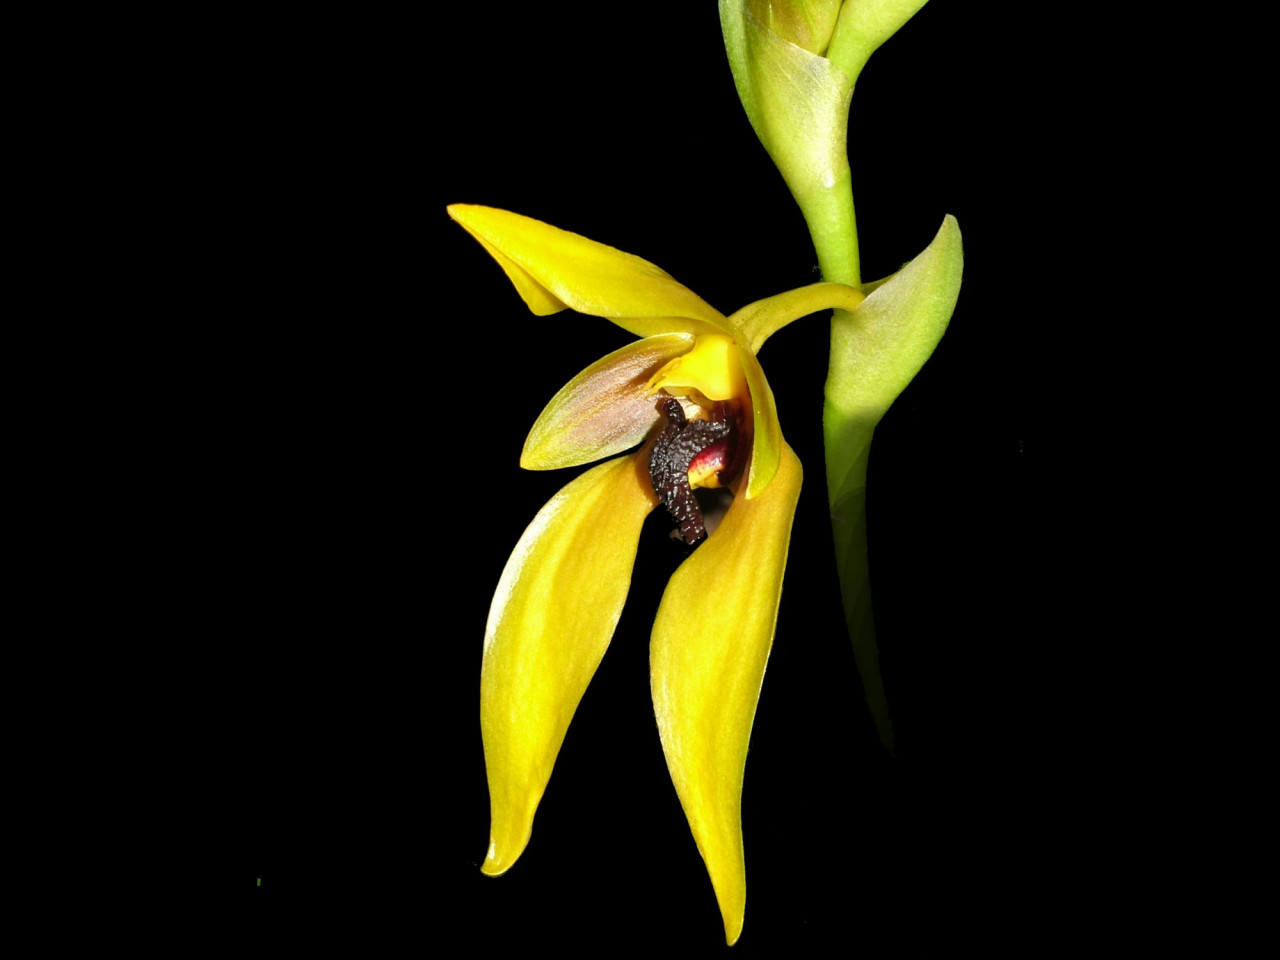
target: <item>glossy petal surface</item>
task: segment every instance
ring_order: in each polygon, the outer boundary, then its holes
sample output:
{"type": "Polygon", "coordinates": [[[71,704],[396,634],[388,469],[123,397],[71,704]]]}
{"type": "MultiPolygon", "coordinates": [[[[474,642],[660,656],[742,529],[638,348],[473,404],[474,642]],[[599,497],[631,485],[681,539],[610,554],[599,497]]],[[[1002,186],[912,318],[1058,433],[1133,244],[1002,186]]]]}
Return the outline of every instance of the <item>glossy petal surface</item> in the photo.
{"type": "Polygon", "coordinates": [[[630,332],[643,337],[672,332],[697,333],[732,333],[723,315],[654,264],[633,255],[521,215],[490,207],[454,204],[447,211],[496,258],[534,314],[545,315],[567,307],[586,314],[608,318],[630,332]]]}
{"type": "Polygon", "coordinates": [[[747,392],[747,385],[737,357],[737,344],[733,338],[723,335],[706,335],[696,338],[694,349],[668,364],[650,383],[650,390],[665,389],[676,396],[688,396],[691,388],[709,400],[724,401],[743,398],[747,392]]]}
{"type": "Polygon", "coordinates": [[[748,350],[738,348],[739,359],[750,390],[753,409],[753,426],[752,453],[747,484],[744,489],[745,497],[749,499],[759,496],[773,479],[776,472],[784,445],[774,397],[761,366],[755,356],[748,350]]]}
{"type": "Polygon", "coordinates": [[[601,464],[568,484],[539,512],[511,555],[495,593],[486,630],[481,681],[481,721],[491,805],[490,845],[482,871],[498,876],[513,864],[528,843],[532,821],[572,716],[609,643],[626,598],[643,519],[657,503],[647,475],[647,457],[632,455],[601,464]]]}
{"type": "Polygon", "coordinates": [[[741,792],[750,733],[774,632],[791,527],[802,479],[801,465],[792,450],[783,443],[778,468],[771,484],[755,499],[736,498],[719,529],[677,570],[666,588],[651,640],[651,683],[656,716],[670,773],[716,893],[730,945],[741,933],[745,900],[745,871],[741,825],[741,792]]]}
{"type": "Polygon", "coordinates": [[[642,442],[660,418],[648,389],[649,378],[666,363],[690,350],[695,338],[688,334],[663,334],[631,343],[606,356],[573,378],[546,406],[529,434],[520,460],[525,469],[553,469],[584,464],[622,452],[642,442]]]}
{"type": "Polygon", "coordinates": [[[799,288],[754,302],[734,312],[728,319],[740,332],[740,339],[753,353],[757,353],[768,337],[795,320],[820,311],[835,308],[854,310],[865,298],[864,291],[838,283],[822,282],[799,288]]]}

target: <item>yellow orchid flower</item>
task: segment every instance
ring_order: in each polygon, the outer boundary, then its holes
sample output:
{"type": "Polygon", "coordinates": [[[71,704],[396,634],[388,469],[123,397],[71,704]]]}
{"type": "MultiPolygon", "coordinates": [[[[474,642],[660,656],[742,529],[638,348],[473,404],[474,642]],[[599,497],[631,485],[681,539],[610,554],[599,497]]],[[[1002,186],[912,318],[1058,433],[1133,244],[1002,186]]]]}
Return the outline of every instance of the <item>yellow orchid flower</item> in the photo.
{"type": "Polygon", "coordinates": [[[482,206],[452,205],[448,212],[496,259],[533,313],[542,317],[569,308],[608,319],[642,338],[610,354],[577,375],[550,401],[528,435],[520,463],[529,470],[577,466],[639,448],[593,467],[560,490],[526,529],[501,575],[486,624],[481,683],[481,723],[491,804],[491,835],[483,873],[497,876],[511,867],[528,844],[532,822],[572,716],[608,646],[626,598],[642,522],[660,502],[672,513],[686,542],[705,540],[670,579],[654,622],[650,651],[653,702],[668,768],[714,887],[730,945],[741,935],[745,885],[740,803],[748,741],[774,632],[801,473],[799,460],[783,440],[773,396],[756,354],[769,335],[797,318],[835,305],[852,310],[864,296],[841,284],[819,283],[750,304],[727,318],[655,265],[635,256],[514,213],[482,206]],[[736,496],[718,528],[707,536],[692,487],[727,485],[736,496]]]}

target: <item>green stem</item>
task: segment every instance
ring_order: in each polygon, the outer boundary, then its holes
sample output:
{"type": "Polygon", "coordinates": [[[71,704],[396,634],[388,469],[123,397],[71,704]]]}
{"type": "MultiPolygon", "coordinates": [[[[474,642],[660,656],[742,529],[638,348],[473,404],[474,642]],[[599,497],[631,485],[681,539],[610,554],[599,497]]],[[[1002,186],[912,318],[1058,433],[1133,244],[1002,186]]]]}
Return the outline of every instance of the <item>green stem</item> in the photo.
{"type": "Polygon", "coordinates": [[[830,187],[809,190],[795,195],[806,221],[819,262],[819,266],[824,280],[855,286],[860,285],[860,267],[855,215],[851,185],[851,175],[847,164],[830,187]]]}
{"type": "MultiPolygon", "coordinates": [[[[871,440],[879,415],[867,412],[862,416],[852,415],[833,404],[829,394],[824,410],[824,433],[829,501],[837,567],[846,625],[866,699],[882,745],[892,754],[894,750],[894,735],[881,673],[872,604],[867,543],[866,482],[871,440]]],[[[833,342],[853,324],[851,314],[836,310],[832,323],[833,342]]],[[[836,384],[841,378],[834,368],[829,374],[828,385],[836,384]]]]}
{"type": "MultiPolygon", "coordinates": [[[[856,333],[853,314],[837,309],[832,316],[832,361],[828,373],[824,411],[825,459],[834,544],[846,624],[866,699],[883,746],[892,754],[894,739],[879,662],[871,600],[865,512],[866,476],[871,438],[879,416],[866,411],[843,410],[833,399],[846,393],[842,386],[846,377],[858,374],[836,363],[845,351],[836,348],[839,341],[856,333]]],[[[824,280],[856,286],[860,283],[858,244],[850,174],[847,168],[830,188],[810,191],[798,199],[808,225],[824,280]]]]}

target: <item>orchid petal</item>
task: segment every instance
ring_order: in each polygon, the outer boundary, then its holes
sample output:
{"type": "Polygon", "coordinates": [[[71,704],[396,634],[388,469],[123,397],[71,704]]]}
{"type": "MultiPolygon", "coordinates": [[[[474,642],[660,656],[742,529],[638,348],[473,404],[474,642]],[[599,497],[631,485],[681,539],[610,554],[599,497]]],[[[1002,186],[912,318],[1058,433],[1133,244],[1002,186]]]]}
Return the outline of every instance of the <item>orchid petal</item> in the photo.
{"type": "Polygon", "coordinates": [[[741,824],[741,791],[750,734],[775,627],[792,522],[802,480],[801,464],[784,442],[778,471],[766,490],[755,499],[736,498],[718,529],[675,573],[667,586],[653,629],[650,654],[652,695],[662,743],[672,779],[711,879],[723,917],[727,942],[732,945],[741,933],[745,902],[745,872],[741,824]]]}
{"type": "Polygon", "coordinates": [[[725,401],[745,396],[748,389],[737,358],[738,345],[732,337],[716,334],[697,337],[694,348],[665,366],[651,380],[648,388],[652,391],[662,389],[679,396],[689,396],[688,390],[694,390],[708,400],[725,401]]]}
{"type": "Polygon", "coordinates": [[[506,256],[496,247],[473,232],[474,236],[505,272],[532,313],[537,316],[548,316],[568,309],[568,305],[557,298],[514,261],[506,256]]]}
{"type": "Polygon", "coordinates": [[[761,366],[754,354],[740,346],[737,353],[749,386],[753,409],[752,452],[748,477],[744,494],[747,499],[758,497],[772,480],[778,469],[782,449],[785,445],[783,440],[774,397],[761,366]]]}
{"type": "Polygon", "coordinates": [[[836,308],[853,311],[865,298],[865,293],[857,288],[838,283],[820,282],[792,290],[751,303],[730,315],[727,321],[738,329],[740,337],[753,352],[757,354],[768,337],[795,320],[824,310],[836,308]]]}
{"type": "Polygon", "coordinates": [[[485,638],[481,682],[481,723],[491,804],[490,846],[481,871],[492,876],[502,874],[516,861],[528,843],[532,822],[572,716],[609,643],[626,598],[643,520],[657,503],[647,473],[647,457],[622,457],[595,467],[565,486],[540,512],[525,531],[504,569],[490,610],[485,638]]]}
{"type": "Polygon", "coordinates": [[[689,334],[664,334],[635,341],[601,359],[574,377],[545,407],[526,440],[520,466],[536,470],[554,469],[587,463],[625,451],[641,442],[660,419],[648,386],[649,378],[662,366],[691,349],[695,338],[689,334]]]}
{"type": "Polygon", "coordinates": [[[606,317],[625,329],[642,337],[665,333],[732,332],[723,315],[654,264],[630,254],[524,216],[491,207],[457,204],[448,207],[449,214],[493,254],[535,315],[546,315],[568,307],[585,314],[606,317]]]}

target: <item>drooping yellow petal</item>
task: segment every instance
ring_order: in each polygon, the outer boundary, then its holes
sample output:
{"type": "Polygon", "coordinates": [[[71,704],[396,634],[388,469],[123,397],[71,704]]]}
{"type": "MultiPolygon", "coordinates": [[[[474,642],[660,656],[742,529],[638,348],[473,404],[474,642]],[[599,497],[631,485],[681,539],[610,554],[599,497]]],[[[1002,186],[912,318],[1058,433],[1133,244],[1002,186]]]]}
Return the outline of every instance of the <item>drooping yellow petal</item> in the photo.
{"type": "Polygon", "coordinates": [[[664,334],[631,343],[606,356],[576,376],[546,405],[526,440],[520,466],[535,470],[554,469],[583,464],[625,451],[643,441],[650,429],[661,420],[647,386],[654,372],[673,358],[689,351],[695,339],[691,334],[664,334]]]}
{"type": "Polygon", "coordinates": [[[656,716],[670,773],[716,892],[729,945],[741,934],[745,901],[745,872],[741,825],[741,793],[749,737],[774,632],[791,527],[802,479],[801,465],[785,442],[776,475],[763,493],[754,499],[736,498],[720,526],[676,572],[667,586],[654,626],[651,644],[651,683],[656,716]]]}
{"type": "Polygon", "coordinates": [[[546,315],[567,307],[583,313],[607,318],[629,331],[643,337],[664,333],[731,332],[723,315],[656,265],[633,255],[521,215],[490,207],[454,204],[447,211],[498,260],[534,314],[546,315]]]}
{"type": "Polygon", "coordinates": [[[748,350],[738,347],[738,357],[750,390],[753,410],[752,452],[747,482],[743,491],[746,498],[751,499],[759,496],[772,481],[778,469],[782,450],[784,446],[775,400],[762,368],[754,354],[748,350]]]}
{"type": "Polygon", "coordinates": [[[572,716],[610,641],[627,595],[642,521],[657,502],[647,474],[647,455],[619,458],[593,468],[566,486],[542,509],[521,538],[502,575],[490,611],[485,638],[481,682],[481,722],[491,806],[490,846],[481,871],[498,876],[513,864],[528,843],[532,821],[572,716]]]}

